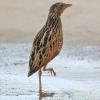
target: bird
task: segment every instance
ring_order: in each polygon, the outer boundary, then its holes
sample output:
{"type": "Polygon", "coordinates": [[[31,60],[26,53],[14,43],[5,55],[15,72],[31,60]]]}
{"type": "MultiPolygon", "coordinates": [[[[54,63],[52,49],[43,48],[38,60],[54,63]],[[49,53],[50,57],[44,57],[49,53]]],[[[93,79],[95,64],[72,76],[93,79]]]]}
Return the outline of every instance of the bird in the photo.
{"type": "Polygon", "coordinates": [[[56,73],[53,68],[47,68],[47,64],[52,60],[60,53],[63,43],[63,32],[62,28],[61,15],[65,9],[73,5],[71,4],[67,4],[62,2],[58,2],[54,4],[50,7],[46,23],[45,24],[39,32],[38,32],[33,41],[31,50],[29,58],[28,75],[28,77],[32,75],[33,74],[38,71],[39,79],[39,94],[42,95],[43,95],[42,85],[41,81],[42,69],[43,71],[47,71],[49,72],[55,76],[56,76],[56,73]]]}

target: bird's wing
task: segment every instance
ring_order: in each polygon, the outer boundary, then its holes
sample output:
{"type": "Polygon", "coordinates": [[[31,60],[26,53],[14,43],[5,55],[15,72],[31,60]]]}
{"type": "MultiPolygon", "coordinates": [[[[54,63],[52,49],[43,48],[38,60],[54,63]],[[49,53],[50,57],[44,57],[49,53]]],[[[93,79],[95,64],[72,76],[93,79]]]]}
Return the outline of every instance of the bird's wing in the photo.
{"type": "Polygon", "coordinates": [[[51,29],[44,29],[40,31],[36,36],[34,40],[30,56],[29,63],[29,76],[36,72],[37,71],[43,66],[45,65],[56,56],[57,56],[60,51],[61,47],[60,45],[62,45],[59,40],[63,40],[59,38],[61,38],[60,32],[57,30],[56,33],[52,30],[54,29],[49,30],[51,29]]]}
{"type": "Polygon", "coordinates": [[[43,65],[44,59],[44,52],[46,51],[47,45],[46,47],[47,43],[50,30],[44,30],[44,29],[40,31],[36,36],[33,42],[32,48],[29,59],[29,69],[28,76],[32,75],[34,73],[40,69],[43,65]]]}

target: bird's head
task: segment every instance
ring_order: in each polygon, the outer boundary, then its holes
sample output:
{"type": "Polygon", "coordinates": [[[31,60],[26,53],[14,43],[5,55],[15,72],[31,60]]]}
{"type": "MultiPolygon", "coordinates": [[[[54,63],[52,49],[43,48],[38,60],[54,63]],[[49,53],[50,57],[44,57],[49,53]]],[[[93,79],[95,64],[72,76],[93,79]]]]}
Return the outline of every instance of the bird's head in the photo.
{"type": "Polygon", "coordinates": [[[49,14],[51,15],[55,15],[60,16],[66,8],[70,7],[71,5],[72,7],[72,4],[68,4],[59,2],[54,4],[50,7],[49,14]]]}

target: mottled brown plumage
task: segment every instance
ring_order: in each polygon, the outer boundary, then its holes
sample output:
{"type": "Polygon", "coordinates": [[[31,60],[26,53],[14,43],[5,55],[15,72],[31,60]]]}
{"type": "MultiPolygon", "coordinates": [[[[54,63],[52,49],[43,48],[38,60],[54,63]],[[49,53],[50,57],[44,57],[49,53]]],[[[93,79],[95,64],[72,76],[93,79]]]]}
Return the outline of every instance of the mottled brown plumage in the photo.
{"type": "Polygon", "coordinates": [[[54,75],[56,75],[56,74],[52,68],[50,69],[46,69],[46,65],[54,58],[58,55],[62,47],[63,41],[63,36],[62,25],[60,17],[65,8],[72,6],[70,5],[72,4],[67,4],[59,2],[60,3],[57,3],[51,6],[48,16],[46,23],[44,26],[39,32],[36,36],[33,42],[32,48],[29,60],[29,69],[28,76],[32,76],[31,75],[39,70],[43,67],[45,68],[43,68],[46,72],[46,70],[53,72],[54,75]]]}

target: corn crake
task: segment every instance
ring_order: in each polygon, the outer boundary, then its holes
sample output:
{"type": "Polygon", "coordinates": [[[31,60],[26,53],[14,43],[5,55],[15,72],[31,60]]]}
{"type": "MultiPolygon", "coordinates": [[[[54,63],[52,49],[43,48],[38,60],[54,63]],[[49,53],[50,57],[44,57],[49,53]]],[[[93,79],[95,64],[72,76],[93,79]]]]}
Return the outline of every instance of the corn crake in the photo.
{"type": "Polygon", "coordinates": [[[61,50],[63,43],[63,35],[61,19],[61,15],[65,9],[73,5],[71,4],[67,4],[59,2],[54,4],[50,7],[50,8],[47,20],[45,24],[41,30],[39,31],[34,40],[32,46],[32,48],[29,59],[29,66],[28,77],[32,75],[34,73],[38,71],[39,75],[39,94],[42,96],[44,94],[42,90],[41,77],[42,73],[41,69],[43,68],[44,71],[48,71],[52,74],[56,75],[56,73],[53,68],[46,68],[47,64],[58,55],[61,50]]]}

